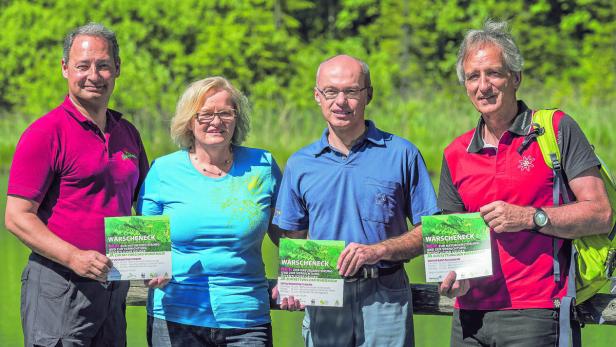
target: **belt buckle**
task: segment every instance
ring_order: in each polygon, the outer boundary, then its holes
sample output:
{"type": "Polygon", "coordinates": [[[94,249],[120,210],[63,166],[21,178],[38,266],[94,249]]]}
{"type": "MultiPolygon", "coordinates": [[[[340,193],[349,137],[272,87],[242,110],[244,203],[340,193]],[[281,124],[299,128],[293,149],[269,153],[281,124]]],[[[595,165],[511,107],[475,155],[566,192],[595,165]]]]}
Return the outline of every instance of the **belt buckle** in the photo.
{"type": "Polygon", "coordinates": [[[379,268],[377,267],[372,266],[368,267],[366,266],[362,266],[358,271],[357,273],[352,276],[346,277],[344,277],[345,282],[354,282],[363,279],[374,279],[379,277],[379,268]]]}
{"type": "Polygon", "coordinates": [[[363,278],[368,279],[374,279],[379,277],[379,271],[377,267],[372,266],[370,267],[362,267],[363,277],[363,278]]]}

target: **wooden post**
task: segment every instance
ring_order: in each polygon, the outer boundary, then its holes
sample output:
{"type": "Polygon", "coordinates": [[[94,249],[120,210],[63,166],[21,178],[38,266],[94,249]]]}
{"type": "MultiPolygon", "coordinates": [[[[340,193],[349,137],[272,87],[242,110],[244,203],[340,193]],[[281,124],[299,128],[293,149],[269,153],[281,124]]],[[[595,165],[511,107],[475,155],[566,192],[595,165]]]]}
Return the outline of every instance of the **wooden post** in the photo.
{"type": "MultiPolygon", "coordinates": [[[[414,314],[431,315],[452,315],[453,309],[453,300],[439,295],[437,286],[432,284],[412,284],[413,306],[414,314]]],[[[602,316],[605,325],[616,325],[616,295],[604,294],[596,294],[595,296],[577,307],[579,316],[584,324],[599,324],[602,316]]],[[[144,306],[147,298],[147,290],[142,281],[131,281],[131,286],[127,298],[127,305],[134,306],[144,306]]],[[[271,306],[274,311],[280,309],[275,302],[271,302],[271,306]]],[[[276,280],[269,280],[270,289],[276,284],[276,280]]]]}

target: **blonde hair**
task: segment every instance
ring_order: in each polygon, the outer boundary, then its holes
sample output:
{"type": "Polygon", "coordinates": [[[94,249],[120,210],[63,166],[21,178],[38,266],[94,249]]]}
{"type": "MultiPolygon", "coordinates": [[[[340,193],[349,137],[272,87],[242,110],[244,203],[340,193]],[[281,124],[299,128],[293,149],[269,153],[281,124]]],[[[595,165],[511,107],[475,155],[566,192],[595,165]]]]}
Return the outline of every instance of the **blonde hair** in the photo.
{"type": "Polygon", "coordinates": [[[230,142],[235,145],[240,145],[246,138],[250,129],[249,120],[250,107],[247,98],[226,79],[220,76],[213,76],[191,83],[180,97],[177,104],[175,115],[171,120],[170,133],[171,137],[175,144],[184,149],[194,146],[194,136],[190,126],[196,113],[200,109],[211,92],[225,90],[231,95],[231,100],[236,113],[236,123],[234,133],[230,142]]]}

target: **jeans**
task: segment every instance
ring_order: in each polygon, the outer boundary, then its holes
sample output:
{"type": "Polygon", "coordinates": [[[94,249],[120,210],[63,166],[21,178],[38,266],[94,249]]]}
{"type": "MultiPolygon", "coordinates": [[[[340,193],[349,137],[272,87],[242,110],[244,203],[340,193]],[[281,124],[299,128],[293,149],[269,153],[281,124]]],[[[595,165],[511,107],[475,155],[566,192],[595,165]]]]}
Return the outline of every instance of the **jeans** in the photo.
{"type": "Polygon", "coordinates": [[[376,278],[345,280],[344,287],[344,302],[343,307],[327,307],[307,306],[303,325],[303,335],[306,347],[352,347],[356,346],[367,347],[410,347],[414,346],[411,290],[405,270],[401,269],[394,273],[376,278]]]}
{"type": "Polygon", "coordinates": [[[253,327],[241,328],[212,328],[182,324],[153,317],[148,315],[147,320],[147,337],[148,345],[153,347],[188,346],[225,346],[232,347],[236,346],[249,347],[272,347],[272,328],[270,323],[253,327]]]}

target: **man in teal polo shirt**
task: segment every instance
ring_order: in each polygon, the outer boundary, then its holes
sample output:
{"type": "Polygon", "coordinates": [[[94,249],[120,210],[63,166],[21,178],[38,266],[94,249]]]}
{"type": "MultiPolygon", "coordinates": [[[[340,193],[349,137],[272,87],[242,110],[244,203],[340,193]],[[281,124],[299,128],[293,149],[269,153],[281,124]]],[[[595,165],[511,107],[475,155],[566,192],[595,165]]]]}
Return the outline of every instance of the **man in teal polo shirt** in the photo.
{"type": "MultiPolygon", "coordinates": [[[[419,225],[421,216],[438,213],[435,194],[424,162],[418,150],[412,143],[376,128],[373,122],[365,120],[364,111],[373,94],[368,66],[363,62],[350,56],[340,55],[327,60],[318,67],[314,98],[320,107],[327,126],[320,140],[301,149],[288,160],[278,198],[274,220],[287,237],[327,240],[344,240],[347,244],[338,261],[339,273],[346,278],[344,288],[344,308],[307,307],[303,327],[303,334],[308,346],[413,346],[412,304],[410,286],[402,263],[422,253],[421,231],[417,228],[409,231],[406,218],[414,225],[419,225]]],[[[282,298],[281,308],[298,309],[302,304],[292,298],[282,298]]]]}

